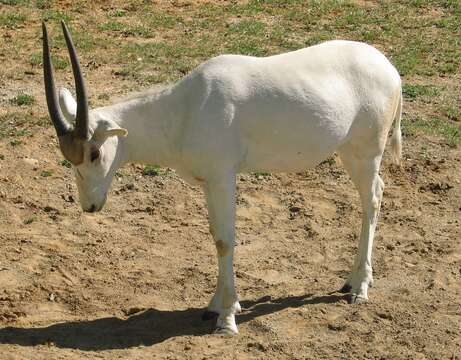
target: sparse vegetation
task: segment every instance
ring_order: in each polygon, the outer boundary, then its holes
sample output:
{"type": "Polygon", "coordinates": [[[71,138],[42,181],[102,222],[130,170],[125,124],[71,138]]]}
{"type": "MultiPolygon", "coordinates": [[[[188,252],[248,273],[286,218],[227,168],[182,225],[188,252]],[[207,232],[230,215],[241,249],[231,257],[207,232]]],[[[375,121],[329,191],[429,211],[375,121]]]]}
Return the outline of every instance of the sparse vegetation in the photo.
{"type": "Polygon", "coordinates": [[[16,105],[19,106],[24,106],[31,105],[35,103],[35,99],[34,96],[24,93],[20,93],[22,94],[19,94],[12,99],[11,98],[11,103],[16,105]]]}
{"type": "Polygon", "coordinates": [[[454,147],[458,145],[461,141],[461,125],[459,124],[450,123],[439,118],[428,118],[418,116],[410,120],[409,118],[404,124],[404,133],[414,135],[422,133],[432,135],[437,135],[441,137],[448,146],[454,147]]]}
{"type": "Polygon", "coordinates": [[[158,166],[156,165],[146,165],[143,169],[142,173],[146,176],[158,176],[165,175],[166,173],[166,171],[158,166]]]}
{"type": "MultiPolygon", "coordinates": [[[[393,61],[403,76],[405,100],[415,104],[415,115],[422,119],[440,116],[440,121],[459,121],[460,115],[454,88],[445,89],[437,80],[438,76],[446,77],[459,72],[461,61],[460,33],[461,23],[459,1],[392,1],[379,3],[346,1],[283,1],[205,2],[189,7],[186,14],[162,3],[155,6],[147,2],[137,1],[95,13],[87,12],[80,1],[65,10],[47,0],[1,0],[5,8],[0,14],[0,27],[11,30],[21,26],[29,20],[37,16],[47,21],[52,28],[57,28],[60,20],[68,22],[82,61],[90,64],[86,72],[89,77],[102,63],[112,69],[112,73],[129,84],[144,86],[156,83],[175,81],[190,71],[203,60],[222,53],[236,53],[261,56],[295,49],[330,39],[343,38],[369,42],[381,48],[393,61]],[[156,38],[148,41],[116,41],[120,37],[156,38]],[[425,113],[423,104],[435,104],[438,113],[425,113]],[[73,20],[86,23],[85,31],[81,31],[73,20]],[[103,13],[105,21],[96,21],[103,13]]],[[[25,61],[34,67],[41,67],[41,51],[35,47],[22,46],[30,39],[17,31],[14,42],[6,43],[5,55],[18,65],[25,61]],[[19,49],[28,49],[24,52],[19,55],[19,49]]],[[[69,65],[62,34],[53,32],[52,44],[62,50],[53,53],[54,66],[58,70],[68,69],[69,65]]],[[[429,120],[420,130],[425,133],[446,138],[445,126],[429,120]],[[436,127],[431,131],[430,124],[436,127]]],[[[34,106],[34,99],[25,94],[12,102],[16,105],[34,106]]],[[[4,68],[0,73],[9,78],[16,76],[4,68]]],[[[107,101],[110,97],[103,93],[97,99],[107,101]]]]}
{"type": "Polygon", "coordinates": [[[11,146],[15,147],[22,144],[22,141],[18,139],[13,139],[15,140],[11,140],[10,143],[11,146]]]}
{"type": "Polygon", "coordinates": [[[51,177],[53,174],[54,173],[50,170],[43,170],[42,172],[41,170],[40,176],[45,177],[51,177]]]}
{"type": "Polygon", "coordinates": [[[458,107],[457,107],[453,105],[446,105],[443,110],[445,115],[449,120],[456,121],[460,121],[461,119],[461,107],[459,104],[458,107]]]}
{"type": "Polygon", "coordinates": [[[0,13],[0,28],[5,27],[9,29],[14,29],[23,24],[26,20],[27,19],[25,14],[19,13],[12,11],[13,12],[0,13]]]}
{"type": "Polygon", "coordinates": [[[440,94],[440,90],[436,87],[431,85],[408,84],[404,84],[402,87],[403,95],[404,95],[406,100],[414,101],[417,97],[422,96],[429,96],[427,97],[437,96],[440,94]]]}
{"type": "Polygon", "coordinates": [[[33,223],[35,221],[35,217],[29,217],[27,218],[22,222],[26,225],[33,223]]]}
{"type": "Polygon", "coordinates": [[[59,165],[60,165],[67,168],[71,168],[72,166],[72,165],[68,160],[64,159],[59,161],[59,165]]]}

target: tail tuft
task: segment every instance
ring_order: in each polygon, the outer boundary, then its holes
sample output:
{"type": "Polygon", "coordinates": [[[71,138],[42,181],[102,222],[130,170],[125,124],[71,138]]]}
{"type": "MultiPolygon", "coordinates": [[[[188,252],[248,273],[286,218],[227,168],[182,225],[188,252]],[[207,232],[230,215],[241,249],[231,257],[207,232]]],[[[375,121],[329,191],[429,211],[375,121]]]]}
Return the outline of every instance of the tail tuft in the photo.
{"type": "Polygon", "coordinates": [[[402,139],[401,128],[402,106],[402,93],[400,93],[400,97],[394,118],[394,127],[392,136],[391,141],[391,154],[393,163],[400,166],[401,162],[402,152],[402,139]]]}

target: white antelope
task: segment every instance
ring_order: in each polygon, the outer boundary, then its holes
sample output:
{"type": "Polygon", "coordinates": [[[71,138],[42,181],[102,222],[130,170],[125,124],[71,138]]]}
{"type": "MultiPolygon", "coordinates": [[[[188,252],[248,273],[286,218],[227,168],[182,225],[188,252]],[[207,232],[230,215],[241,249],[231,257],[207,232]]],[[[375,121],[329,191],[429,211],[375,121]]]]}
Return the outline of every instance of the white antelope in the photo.
{"type": "Polygon", "coordinates": [[[127,162],[150,163],[171,167],[189,181],[201,185],[205,191],[211,233],[217,249],[219,272],[216,291],[207,308],[207,314],[217,313],[217,332],[228,334],[238,333],[234,315],[241,310],[234,285],[233,260],[235,233],[236,189],[236,174],[240,172],[297,172],[316,165],[336,151],[359,192],[362,205],[362,226],[358,251],[352,270],[341,291],[350,293],[351,303],[367,301],[367,291],[372,282],[372,244],[384,187],[379,170],[389,130],[395,120],[392,142],[392,157],[397,164],[401,155],[401,137],[400,124],[402,100],[400,75],[382,53],[367,44],[348,41],[331,41],[296,51],[263,58],[235,55],[223,55],[208,60],[175,84],[157,93],[149,93],[111,105],[89,111],[83,77],[69,32],[63,22],[63,29],[70,56],[75,81],[77,102],[65,88],[58,97],[55,88],[46,27],[43,23],[43,61],[46,96],[49,113],[57,133],[62,153],[73,165],[81,206],[87,212],[99,211],[104,205],[112,179],[117,169],[127,162]]]}

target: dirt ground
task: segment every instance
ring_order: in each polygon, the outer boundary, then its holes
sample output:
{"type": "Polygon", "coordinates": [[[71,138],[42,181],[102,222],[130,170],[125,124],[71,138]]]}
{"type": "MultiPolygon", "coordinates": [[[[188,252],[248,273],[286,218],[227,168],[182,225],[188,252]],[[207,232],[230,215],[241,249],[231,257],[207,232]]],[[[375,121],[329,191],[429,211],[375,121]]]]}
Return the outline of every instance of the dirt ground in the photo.
{"type": "MultiPolygon", "coordinates": [[[[402,167],[391,166],[387,153],[381,170],[386,186],[374,248],[374,284],[367,304],[349,305],[346,296],[336,292],[342,285],[351,267],[360,228],[360,210],[358,194],[337,159],[331,159],[308,171],[297,174],[241,174],[238,183],[237,242],[235,261],[236,282],[243,311],[236,318],[240,333],[231,338],[212,335],[214,321],[201,321],[201,314],[213,294],[217,272],[217,258],[209,230],[202,189],[186,184],[172,170],[160,176],[145,176],[141,165],[126,166],[114,181],[108,202],[101,213],[87,214],[80,211],[72,171],[58,163],[62,159],[53,129],[37,121],[20,125],[29,132],[19,145],[8,137],[0,139],[0,359],[354,359],[461,359],[461,149],[444,144],[439,138],[422,135],[404,136],[404,157],[402,167]]],[[[9,100],[19,89],[28,88],[38,101],[29,114],[34,119],[45,115],[41,75],[38,71],[34,76],[3,82],[0,97],[0,115],[14,109],[9,100]]],[[[404,117],[412,112],[412,104],[406,102],[404,117]]]]}
{"type": "Polygon", "coordinates": [[[345,172],[331,160],[301,174],[243,175],[239,178],[237,241],[235,268],[239,294],[244,310],[237,318],[240,334],[232,339],[211,335],[213,321],[203,322],[200,316],[213,292],[217,270],[215,250],[208,232],[207,215],[201,189],[189,186],[173,173],[158,177],[144,176],[139,166],[129,166],[114,182],[110,199],[102,213],[85,214],[80,210],[70,169],[57,165],[61,158],[53,133],[51,129],[30,137],[30,142],[19,149],[0,142],[0,153],[5,156],[0,162],[0,237],[2,245],[0,255],[0,351],[2,359],[115,358],[207,359],[212,358],[250,359],[257,358],[286,359],[355,358],[378,359],[456,359],[460,358],[461,332],[460,171],[460,150],[446,147],[428,138],[405,138],[403,168],[395,168],[386,158],[382,173],[387,185],[375,243],[374,262],[375,283],[368,304],[352,306],[337,292],[349,270],[356,247],[360,215],[358,196],[345,172]],[[50,177],[39,176],[42,168],[51,169],[54,175],[50,177]],[[420,155],[423,143],[429,156],[420,155]]]}

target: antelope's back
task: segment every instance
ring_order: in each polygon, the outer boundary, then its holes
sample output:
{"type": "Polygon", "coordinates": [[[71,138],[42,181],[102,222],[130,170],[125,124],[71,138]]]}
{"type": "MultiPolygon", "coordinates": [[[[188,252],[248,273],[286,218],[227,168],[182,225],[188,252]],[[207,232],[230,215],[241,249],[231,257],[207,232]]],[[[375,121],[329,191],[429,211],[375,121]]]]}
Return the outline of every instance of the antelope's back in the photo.
{"type": "Polygon", "coordinates": [[[214,58],[201,65],[192,75],[199,84],[194,87],[200,90],[194,95],[196,99],[192,110],[194,131],[206,134],[208,150],[218,152],[231,149],[230,162],[235,156],[240,171],[297,171],[316,164],[326,158],[347,140],[351,127],[358,115],[366,109],[371,113],[379,113],[400,86],[399,74],[381,52],[366,44],[348,41],[331,41],[311,47],[283,54],[262,58],[233,55],[225,55],[214,58]],[[209,139],[214,137],[220,139],[211,144],[209,139]]]}

